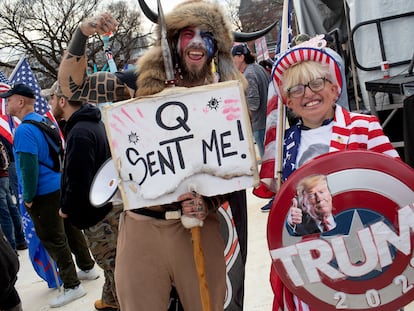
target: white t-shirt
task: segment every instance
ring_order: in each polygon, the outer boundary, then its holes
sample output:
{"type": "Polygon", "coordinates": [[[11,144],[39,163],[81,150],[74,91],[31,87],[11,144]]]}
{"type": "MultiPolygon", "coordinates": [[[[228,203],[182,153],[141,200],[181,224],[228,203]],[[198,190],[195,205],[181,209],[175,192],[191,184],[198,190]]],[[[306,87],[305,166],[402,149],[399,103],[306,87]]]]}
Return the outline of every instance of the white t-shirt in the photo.
{"type": "Polygon", "coordinates": [[[296,161],[297,168],[319,155],[327,153],[329,150],[329,144],[332,133],[333,122],[328,123],[330,124],[324,125],[314,129],[302,130],[301,133],[301,138],[300,145],[298,149],[298,155],[296,161]]]}

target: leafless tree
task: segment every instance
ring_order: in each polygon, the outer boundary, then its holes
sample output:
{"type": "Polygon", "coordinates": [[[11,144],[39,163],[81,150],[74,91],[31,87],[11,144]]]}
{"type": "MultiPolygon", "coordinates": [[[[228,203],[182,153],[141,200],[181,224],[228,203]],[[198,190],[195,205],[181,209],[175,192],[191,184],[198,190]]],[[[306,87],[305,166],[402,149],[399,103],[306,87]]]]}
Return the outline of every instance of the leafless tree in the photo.
{"type": "MultiPolygon", "coordinates": [[[[110,39],[113,55],[118,68],[122,68],[127,60],[134,56],[140,48],[145,48],[147,40],[141,31],[141,19],[139,11],[129,8],[125,2],[118,2],[110,4],[105,8],[101,7],[98,0],[1,0],[0,5],[0,49],[1,53],[0,66],[11,71],[20,57],[25,55],[38,78],[40,84],[48,84],[57,77],[57,72],[61,58],[73,33],[80,22],[85,18],[96,14],[104,10],[109,10],[118,20],[120,24],[118,29],[110,39]],[[4,57],[5,53],[8,57],[4,57]]],[[[97,36],[90,40],[87,47],[88,63],[89,69],[93,70],[95,63],[98,68],[102,68],[106,61],[103,49],[103,42],[101,37],[97,36]]]]}
{"type": "Polygon", "coordinates": [[[230,21],[231,25],[233,26],[233,30],[238,31],[242,31],[242,25],[239,18],[239,14],[240,0],[225,0],[222,5],[224,8],[230,21]]]}

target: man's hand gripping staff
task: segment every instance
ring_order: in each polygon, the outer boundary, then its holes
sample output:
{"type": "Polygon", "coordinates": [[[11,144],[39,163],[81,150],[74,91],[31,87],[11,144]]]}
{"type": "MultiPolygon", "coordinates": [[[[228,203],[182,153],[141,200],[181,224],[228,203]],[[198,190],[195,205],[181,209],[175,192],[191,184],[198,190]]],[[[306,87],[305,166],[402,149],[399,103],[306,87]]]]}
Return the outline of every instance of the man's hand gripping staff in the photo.
{"type": "MultiPolygon", "coordinates": [[[[193,253],[197,272],[202,309],[204,311],[210,311],[211,307],[210,294],[206,277],[205,259],[201,243],[201,231],[200,227],[203,225],[203,221],[207,216],[208,212],[204,200],[200,195],[193,191],[179,196],[178,201],[181,201],[183,215],[181,217],[181,221],[184,227],[192,230],[191,231],[193,244],[193,253]]],[[[167,38],[167,31],[165,19],[162,7],[160,0],[157,1],[158,9],[158,17],[161,30],[161,44],[165,70],[166,74],[166,79],[165,83],[167,87],[175,87],[175,77],[172,62],[172,57],[167,38]]]]}
{"type": "Polygon", "coordinates": [[[194,259],[198,277],[201,300],[203,311],[207,311],[211,310],[211,305],[208,284],[206,279],[205,260],[204,254],[201,245],[201,232],[200,227],[203,226],[203,221],[207,216],[209,211],[206,203],[201,195],[193,191],[184,194],[178,197],[178,201],[181,201],[181,205],[183,214],[181,217],[181,221],[184,227],[191,229],[192,234],[194,259]]]}

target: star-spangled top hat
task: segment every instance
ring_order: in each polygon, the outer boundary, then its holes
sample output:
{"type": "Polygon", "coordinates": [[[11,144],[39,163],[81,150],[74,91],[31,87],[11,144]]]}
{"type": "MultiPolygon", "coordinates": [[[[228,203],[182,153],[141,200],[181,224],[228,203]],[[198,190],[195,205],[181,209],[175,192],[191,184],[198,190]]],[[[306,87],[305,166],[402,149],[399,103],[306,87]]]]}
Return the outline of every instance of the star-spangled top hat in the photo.
{"type": "Polygon", "coordinates": [[[273,83],[278,94],[280,98],[282,98],[284,103],[286,102],[283,96],[282,85],[282,77],[286,70],[291,67],[304,61],[313,61],[328,65],[331,75],[332,79],[336,79],[336,81],[338,85],[338,96],[341,92],[343,83],[340,69],[339,65],[326,49],[322,49],[313,47],[306,47],[301,45],[288,50],[283,53],[278,59],[275,63],[273,73],[273,83]]]}

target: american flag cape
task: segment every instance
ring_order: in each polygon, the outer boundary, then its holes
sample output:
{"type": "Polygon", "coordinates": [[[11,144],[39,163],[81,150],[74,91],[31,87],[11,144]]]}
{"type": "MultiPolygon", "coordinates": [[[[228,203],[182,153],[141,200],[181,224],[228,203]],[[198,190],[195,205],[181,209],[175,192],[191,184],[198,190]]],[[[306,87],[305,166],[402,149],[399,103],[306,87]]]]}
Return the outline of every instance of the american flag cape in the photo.
{"type": "MultiPolygon", "coordinates": [[[[34,269],[39,276],[47,282],[49,288],[57,288],[63,284],[58,274],[56,265],[49,255],[36,234],[32,221],[23,204],[21,186],[19,182],[19,205],[22,217],[22,221],[28,245],[29,255],[34,269]]],[[[35,77],[25,57],[23,57],[16,66],[9,79],[11,84],[16,83],[23,83],[31,87],[36,96],[35,111],[40,114],[48,117],[56,123],[56,121],[45,98],[40,95],[41,90],[35,77]]]]}

